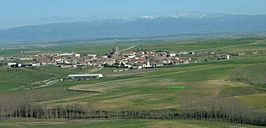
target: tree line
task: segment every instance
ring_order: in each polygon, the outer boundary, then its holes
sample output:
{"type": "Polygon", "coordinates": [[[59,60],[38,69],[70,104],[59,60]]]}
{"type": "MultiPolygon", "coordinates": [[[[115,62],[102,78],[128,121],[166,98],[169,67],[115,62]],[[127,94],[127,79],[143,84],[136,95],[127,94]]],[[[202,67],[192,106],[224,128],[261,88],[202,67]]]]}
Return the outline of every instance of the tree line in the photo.
{"type": "Polygon", "coordinates": [[[77,104],[65,106],[59,106],[51,108],[44,106],[35,104],[31,104],[20,98],[16,98],[12,97],[4,98],[0,97],[0,120],[8,119],[21,118],[49,119],[65,119],[69,120],[78,119],[151,119],[172,120],[176,119],[195,120],[213,120],[227,122],[243,124],[249,124],[262,126],[266,126],[266,113],[254,110],[254,109],[245,106],[238,102],[234,100],[206,99],[197,101],[189,100],[192,102],[185,101],[180,109],[165,109],[143,110],[99,110],[91,109],[85,106],[77,104]]]}

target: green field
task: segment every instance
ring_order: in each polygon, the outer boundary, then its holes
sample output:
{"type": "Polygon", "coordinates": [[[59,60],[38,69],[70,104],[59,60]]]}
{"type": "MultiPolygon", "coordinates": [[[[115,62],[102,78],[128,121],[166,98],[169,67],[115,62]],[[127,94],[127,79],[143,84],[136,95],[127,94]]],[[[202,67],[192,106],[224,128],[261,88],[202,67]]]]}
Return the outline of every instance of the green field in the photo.
{"type": "Polygon", "coordinates": [[[265,80],[266,72],[266,64],[256,64],[258,65],[245,66],[247,67],[240,68],[235,71],[231,76],[231,79],[236,81],[245,82],[256,87],[261,89],[264,90],[266,89],[266,78],[265,80]]]}
{"type": "Polygon", "coordinates": [[[93,121],[81,120],[68,121],[60,120],[43,121],[29,120],[25,120],[23,121],[20,120],[16,121],[5,121],[0,123],[0,127],[9,128],[48,128],[100,128],[263,128],[258,126],[243,125],[239,125],[228,123],[215,122],[201,121],[196,121],[192,120],[188,121],[181,120],[177,121],[155,120],[91,120],[93,121]]]}
{"type": "MultiPolygon", "coordinates": [[[[232,99],[237,100],[245,106],[251,107],[257,110],[266,112],[266,94],[264,90],[266,82],[266,42],[264,38],[244,38],[240,39],[225,39],[182,41],[149,41],[135,44],[135,49],[141,49],[171,51],[191,51],[214,50],[232,53],[244,53],[243,55],[237,56],[233,56],[231,60],[209,62],[152,69],[123,71],[119,72],[112,72],[113,68],[105,68],[99,73],[103,73],[105,77],[102,79],[87,81],[68,81],[58,82],[53,85],[44,88],[25,90],[25,88],[31,87],[33,83],[55,78],[61,78],[71,73],[89,72],[91,69],[63,69],[55,67],[43,67],[35,69],[7,69],[4,67],[0,67],[0,95],[10,95],[24,98],[33,103],[49,107],[63,106],[75,104],[81,104],[91,109],[110,110],[124,110],[129,109],[133,110],[172,109],[180,109],[183,103],[187,98],[191,100],[190,102],[199,102],[198,99],[205,100],[209,98],[217,98],[225,100],[232,99]]],[[[76,121],[17,121],[5,121],[0,123],[0,127],[71,127],[132,127],[176,127],[193,128],[208,127],[212,128],[221,127],[257,127],[255,126],[241,126],[228,123],[190,120],[191,121],[177,120],[125,120],[102,120],[88,121],[84,120],[76,121]]],[[[107,52],[114,46],[120,45],[124,48],[132,46],[129,42],[112,42],[91,45],[87,44],[59,46],[53,46],[53,48],[39,48],[38,50],[43,52],[70,51],[85,53],[96,53],[103,54],[107,52]]],[[[13,52],[0,51],[0,55],[10,54],[13,52]]]]}
{"type": "Polygon", "coordinates": [[[174,86],[170,86],[166,87],[167,89],[175,91],[176,90],[182,90],[186,88],[186,86],[180,85],[172,85],[174,86]]]}

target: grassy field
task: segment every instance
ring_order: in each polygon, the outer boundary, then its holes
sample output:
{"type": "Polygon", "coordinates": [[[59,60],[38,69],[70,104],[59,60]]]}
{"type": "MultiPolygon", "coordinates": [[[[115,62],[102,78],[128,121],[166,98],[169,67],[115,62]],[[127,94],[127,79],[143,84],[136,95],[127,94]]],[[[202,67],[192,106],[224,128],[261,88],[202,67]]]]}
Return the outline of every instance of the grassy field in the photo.
{"type": "Polygon", "coordinates": [[[27,69],[23,68],[19,69],[9,69],[5,67],[0,67],[0,79],[1,77],[0,84],[0,91],[16,90],[17,89],[29,87],[34,83],[39,82],[46,80],[59,78],[63,78],[69,74],[72,73],[81,72],[78,70],[65,69],[54,67],[43,67],[32,69],[27,69]]]}
{"type": "Polygon", "coordinates": [[[255,37],[253,38],[227,39],[223,38],[224,39],[194,39],[190,41],[163,40],[147,40],[131,41],[123,40],[125,41],[107,40],[92,41],[78,42],[63,42],[43,44],[39,44],[15,45],[8,49],[0,49],[0,55],[20,55],[22,51],[27,53],[32,54],[43,52],[45,53],[50,52],[54,53],[54,52],[58,53],[69,52],[77,52],[83,54],[91,53],[95,53],[103,55],[109,52],[113,48],[117,46],[121,49],[127,48],[135,45],[135,50],[139,49],[152,50],[157,50],[173,52],[182,51],[189,51],[212,50],[220,50],[229,51],[234,53],[241,52],[245,52],[255,50],[265,50],[266,42],[265,38],[259,37],[255,37]]]}
{"type": "Polygon", "coordinates": [[[231,76],[231,79],[234,80],[242,82],[245,82],[252,85],[262,89],[266,89],[266,78],[265,80],[266,72],[266,64],[258,64],[256,65],[252,65],[237,69],[231,76]]]}
{"type": "MultiPolygon", "coordinates": [[[[44,67],[36,69],[7,69],[3,67],[0,68],[0,94],[20,96],[24,97],[33,103],[51,107],[75,104],[82,104],[91,109],[114,110],[123,110],[127,109],[138,110],[143,110],[173,108],[179,109],[187,96],[192,99],[199,98],[203,99],[211,97],[225,99],[234,99],[257,110],[266,111],[266,92],[259,88],[265,83],[266,73],[266,43],[264,38],[244,38],[242,39],[234,39],[196,40],[183,42],[173,41],[148,41],[144,43],[139,42],[135,44],[135,49],[147,49],[152,50],[175,51],[206,50],[219,50],[223,52],[236,53],[246,53],[240,56],[234,56],[231,60],[201,63],[152,69],[123,71],[119,72],[111,72],[116,68],[105,68],[99,73],[103,73],[105,77],[102,79],[87,81],[75,81],[71,82],[65,81],[57,83],[48,87],[38,89],[24,90],[29,84],[49,79],[63,77],[71,73],[88,72],[89,69],[76,70],[66,69],[62,69],[55,67],[44,67]],[[241,78],[250,80],[253,84],[248,82],[236,80],[241,78]]],[[[118,120],[104,120],[86,121],[81,121],[6,121],[0,123],[0,127],[82,127],[179,127],[195,128],[206,127],[214,128],[217,127],[256,127],[254,126],[237,126],[233,124],[203,121],[179,121],[135,120],[128,120],[124,121],[118,120]]],[[[85,44],[76,45],[56,46],[52,48],[38,48],[43,52],[54,52],[59,51],[63,52],[72,51],[84,53],[98,53],[103,54],[109,51],[112,47],[117,45],[123,48],[133,46],[128,42],[112,42],[91,45],[85,44]]]]}
{"type": "Polygon", "coordinates": [[[211,122],[207,121],[198,121],[192,120],[188,121],[182,120],[175,121],[157,120],[90,120],[92,121],[82,120],[67,121],[61,120],[43,121],[25,120],[23,121],[20,120],[16,121],[5,121],[0,123],[0,127],[11,128],[48,128],[100,128],[263,128],[258,126],[243,125],[239,125],[228,123],[215,122],[215,121],[211,122]]]}

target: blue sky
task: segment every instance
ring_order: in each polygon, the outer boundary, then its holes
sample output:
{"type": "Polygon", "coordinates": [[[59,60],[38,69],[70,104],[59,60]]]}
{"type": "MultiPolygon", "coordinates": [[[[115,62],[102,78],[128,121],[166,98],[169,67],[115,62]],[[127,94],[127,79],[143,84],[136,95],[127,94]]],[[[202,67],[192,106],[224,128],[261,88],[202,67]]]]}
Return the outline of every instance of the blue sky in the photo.
{"type": "Polygon", "coordinates": [[[83,21],[87,21],[95,19],[114,18],[122,18],[142,16],[170,15],[186,13],[216,13],[239,14],[266,14],[266,0],[0,0],[0,28],[6,28],[25,25],[42,24],[58,22],[66,22],[83,21]]]}

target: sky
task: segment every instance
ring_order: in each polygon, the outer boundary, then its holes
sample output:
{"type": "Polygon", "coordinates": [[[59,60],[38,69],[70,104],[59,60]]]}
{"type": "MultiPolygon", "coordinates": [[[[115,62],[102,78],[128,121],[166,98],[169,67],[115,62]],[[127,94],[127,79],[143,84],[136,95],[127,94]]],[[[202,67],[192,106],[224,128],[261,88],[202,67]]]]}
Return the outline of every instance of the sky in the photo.
{"type": "Polygon", "coordinates": [[[122,18],[136,17],[143,16],[157,16],[172,15],[186,13],[209,13],[242,14],[248,14],[252,15],[261,14],[266,14],[266,0],[0,0],[0,29],[3,29],[20,26],[53,23],[64,22],[87,21],[99,19],[122,18]]]}

